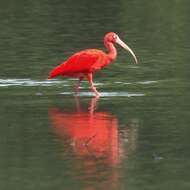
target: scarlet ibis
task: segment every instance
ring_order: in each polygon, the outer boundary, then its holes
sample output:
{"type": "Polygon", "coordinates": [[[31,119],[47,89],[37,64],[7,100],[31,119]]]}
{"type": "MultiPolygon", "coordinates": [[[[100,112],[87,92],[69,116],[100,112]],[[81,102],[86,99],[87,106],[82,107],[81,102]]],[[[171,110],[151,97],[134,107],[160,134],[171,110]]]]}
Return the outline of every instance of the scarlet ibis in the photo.
{"type": "Polygon", "coordinates": [[[114,60],[116,59],[117,55],[117,51],[114,45],[116,43],[131,53],[131,54],[135,60],[135,63],[137,63],[137,59],[133,51],[121,40],[117,34],[113,32],[108,32],[104,37],[104,44],[108,51],[108,53],[104,53],[102,50],[94,49],[88,49],[75,53],[64,62],[58,66],[53,69],[50,73],[48,77],[48,79],[55,78],[53,77],[61,76],[79,78],[79,81],[76,88],[78,89],[82,80],[83,80],[85,76],[89,82],[91,89],[96,95],[96,96],[100,96],[99,92],[97,91],[95,86],[93,82],[93,73],[101,69],[109,64],[114,60]]]}

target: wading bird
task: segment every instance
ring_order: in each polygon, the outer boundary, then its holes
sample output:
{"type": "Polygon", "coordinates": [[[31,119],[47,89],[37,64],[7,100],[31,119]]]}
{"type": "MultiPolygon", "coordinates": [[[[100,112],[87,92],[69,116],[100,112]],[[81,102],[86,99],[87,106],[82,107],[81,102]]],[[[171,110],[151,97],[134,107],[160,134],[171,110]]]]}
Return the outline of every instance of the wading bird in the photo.
{"type": "Polygon", "coordinates": [[[77,92],[78,91],[81,81],[86,77],[89,82],[91,89],[96,95],[96,96],[100,96],[100,93],[97,91],[95,86],[93,82],[93,73],[101,69],[111,63],[117,56],[117,51],[114,45],[116,43],[131,53],[135,60],[135,63],[137,63],[137,59],[133,51],[121,40],[117,34],[113,32],[110,32],[105,35],[104,40],[104,44],[107,49],[108,49],[108,53],[104,53],[102,50],[94,49],[88,49],[75,53],[64,62],[58,66],[53,69],[50,73],[48,77],[48,79],[55,78],[53,77],[61,76],[79,78],[79,81],[76,87],[77,92]]]}

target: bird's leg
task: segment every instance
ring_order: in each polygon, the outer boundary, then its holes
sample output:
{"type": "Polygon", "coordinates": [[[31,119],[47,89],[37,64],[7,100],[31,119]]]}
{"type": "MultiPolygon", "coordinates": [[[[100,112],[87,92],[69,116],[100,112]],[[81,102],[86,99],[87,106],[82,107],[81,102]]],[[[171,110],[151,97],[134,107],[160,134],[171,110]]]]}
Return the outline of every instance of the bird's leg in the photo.
{"type": "Polygon", "coordinates": [[[80,104],[80,100],[78,96],[75,96],[75,100],[77,111],[77,112],[81,113],[79,112],[82,112],[82,109],[80,104]]]}
{"type": "Polygon", "coordinates": [[[79,79],[79,80],[76,85],[75,87],[75,91],[77,95],[79,92],[79,88],[81,84],[82,79],[83,81],[84,76],[80,76],[79,79]]]}
{"type": "Polygon", "coordinates": [[[97,107],[98,99],[99,101],[99,96],[95,96],[97,97],[93,97],[88,108],[90,114],[92,117],[97,107]]]}
{"type": "Polygon", "coordinates": [[[89,82],[91,89],[96,95],[98,98],[100,95],[101,94],[97,91],[95,86],[94,86],[92,73],[88,73],[87,76],[87,78],[89,82]]]}

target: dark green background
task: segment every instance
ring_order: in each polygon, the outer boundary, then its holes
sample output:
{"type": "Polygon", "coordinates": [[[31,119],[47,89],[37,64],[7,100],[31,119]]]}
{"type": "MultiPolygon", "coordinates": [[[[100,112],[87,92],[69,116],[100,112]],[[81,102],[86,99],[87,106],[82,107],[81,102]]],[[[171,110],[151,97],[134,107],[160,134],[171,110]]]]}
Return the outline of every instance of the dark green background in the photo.
{"type": "MultiPolygon", "coordinates": [[[[189,64],[190,58],[189,52],[190,48],[190,13],[189,9],[190,5],[189,0],[162,0],[158,1],[138,0],[81,1],[67,0],[42,0],[36,1],[32,0],[8,1],[0,1],[0,97],[1,101],[0,114],[0,189],[6,190],[11,189],[25,190],[72,189],[126,189],[135,190],[144,189],[165,190],[170,189],[185,190],[190,188],[189,175],[190,161],[190,141],[189,137],[190,131],[189,125],[190,119],[189,96],[190,68],[189,64]],[[65,144],[54,134],[48,114],[48,110],[53,107],[61,108],[63,112],[75,112],[75,105],[73,87],[75,81],[66,79],[59,79],[48,83],[46,79],[50,70],[74,52],[87,48],[97,48],[104,49],[102,41],[104,34],[109,31],[117,32],[121,39],[127,43],[134,51],[138,58],[140,65],[133,65],[133,60],[130,55],[118,47],[118,58],[114,63],[95,75],[95,79],[98,89],[105,94],[99,101],[97,112],[104,112],[114,115],[119,123],[119,140],[124,150],[121,163],[115,168],[103,165],[96,160],[98,169],[95,173],[86,173],[84,168],[77,169],[78,157],[72,153],[68,154],[69,145],[65,144]],[[134,147],[127,144],[125,134],[128,129],[135,137],[134,147]],[[118,175],[117,182],[110,181],[110,175],[113,171],[118,175]]],[[[83,93],[80,98],[81,104],[86,112],[91,98],[88,94],[83,93]]],[[[89,91],[87,82],[82,83],[84,93],[89,91]]]]}

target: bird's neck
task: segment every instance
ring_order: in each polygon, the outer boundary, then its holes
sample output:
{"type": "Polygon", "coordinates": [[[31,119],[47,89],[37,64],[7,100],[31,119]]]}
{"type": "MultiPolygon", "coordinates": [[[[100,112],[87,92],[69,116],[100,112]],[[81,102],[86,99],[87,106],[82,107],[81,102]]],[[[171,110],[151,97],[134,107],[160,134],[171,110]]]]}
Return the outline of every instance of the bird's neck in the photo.
{"type": "Polygon", "coordinates": [[[108,50],[108,54],[107,54],[109,58],[111,61],[115,59],[117,56],[117,51],[114,45],[112,44],[114,43],[105,43],[105,45],[108,50]]]}

